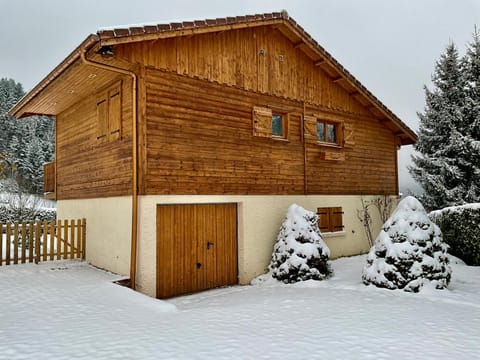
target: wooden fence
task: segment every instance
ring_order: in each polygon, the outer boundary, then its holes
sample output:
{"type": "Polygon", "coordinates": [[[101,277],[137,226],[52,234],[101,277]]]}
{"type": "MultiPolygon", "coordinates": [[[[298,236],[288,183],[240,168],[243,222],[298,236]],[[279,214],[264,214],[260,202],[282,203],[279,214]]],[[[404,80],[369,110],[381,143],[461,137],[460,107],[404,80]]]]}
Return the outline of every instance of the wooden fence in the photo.
{"type": "Polygon", "coordinates": [[[85,259],[86,233],[86,219],[80,220],[61,220],[48,222],[46,221],[42,222],[38,221],[21,223],[17,222],[11,223],[0,223],[0,266],[4,264],[7,265],[30,262],[38,263],[44,261],[66,259],[85,259]]]}

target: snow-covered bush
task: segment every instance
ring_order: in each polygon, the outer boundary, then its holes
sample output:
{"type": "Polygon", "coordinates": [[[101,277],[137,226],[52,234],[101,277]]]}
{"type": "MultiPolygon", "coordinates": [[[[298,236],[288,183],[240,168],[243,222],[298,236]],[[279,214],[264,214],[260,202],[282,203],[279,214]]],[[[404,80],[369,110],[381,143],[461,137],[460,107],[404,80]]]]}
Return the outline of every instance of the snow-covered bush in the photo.
{"type": "Polygon", "coordinates": [[[390,289],[403,289],[407,291],[418,292],[426,282],[430,282],[438,289],[444,289],[448,284],[451,277],[451,271],[447,254],[448,245],[443,242],[440,228],[430,220],[421,203],[413,197],[409,196],[401,201],[392,215],[385,223],[373,246],[370,250],[367,257],[367,263],[363,270],[362,279],[366,285],[371,284],[390,289]]]}
{"type": "Polygon", "coordinates": [[[450,207],[429,213],[429,217],[439,226],[442,231],[444,240],[449,246],[449,253],[460,258],[468,265],[476,266],[480,266],[480,203],[476,203],[453,207],[450,207]]]}
{"type": "Polygon", "coordinates": [[[42,221],[56,220],[56,209],[52,203],[30,194],[16,193],[0,193],[0,222],[31,221],[39,220],[42,221]]]}
{"type": "Polygon", "coordinates": [[[289,208],[286,216],[281,226],[273,251],[272,257],[269,268],[272,277],[285,283],[292,283],[305,280],[321,280],[330,276],[332,272],[328,260],[330,253],[329,249],[322,239],[317,223],[318,217],[314,212],[308,211],[293,203],[289,208]]]}

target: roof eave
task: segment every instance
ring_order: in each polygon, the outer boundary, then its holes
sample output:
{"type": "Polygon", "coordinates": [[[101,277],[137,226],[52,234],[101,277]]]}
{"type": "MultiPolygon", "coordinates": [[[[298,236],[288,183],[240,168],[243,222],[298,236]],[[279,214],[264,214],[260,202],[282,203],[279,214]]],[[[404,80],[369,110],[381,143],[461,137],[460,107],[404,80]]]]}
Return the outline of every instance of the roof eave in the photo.
{"type": "MultiPolygon", "coordinates": [[[[27,116],[34,115],[25,111],[25,107],[39,94],[56,79],[73,63],[80,58],[80,54],[84,49],[88,50],[100,40],[97,34],[91,34],[58,65],[43,79],[14,106],[10,109],[9,114],[19,119],[27,116]]],[[[34,114],[36,115],[50,115],[52,114],[34,114]]]]}

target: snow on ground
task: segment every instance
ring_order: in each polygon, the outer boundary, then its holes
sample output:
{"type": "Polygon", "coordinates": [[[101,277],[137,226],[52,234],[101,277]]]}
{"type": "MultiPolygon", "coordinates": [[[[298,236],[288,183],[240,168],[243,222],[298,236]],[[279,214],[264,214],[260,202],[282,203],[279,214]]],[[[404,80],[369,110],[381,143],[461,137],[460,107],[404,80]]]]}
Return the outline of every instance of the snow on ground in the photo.
{"type": "Polygon", "coordinates": [[[59,262],[5,266],[0,267],[0,359],[277,359],[480,359],[480,268],[453,263],[453,278],[448,290],[424,289],[417,294],[381,289],[361,284],[361,274],[365,261],[365,256],[333,260],[334,277],[325,281],[308,281],[291,285],[267,283],[262,285],[229,287],[163,301],[147,297],[110,282],[120,277],[79,262],[59,262]]]}

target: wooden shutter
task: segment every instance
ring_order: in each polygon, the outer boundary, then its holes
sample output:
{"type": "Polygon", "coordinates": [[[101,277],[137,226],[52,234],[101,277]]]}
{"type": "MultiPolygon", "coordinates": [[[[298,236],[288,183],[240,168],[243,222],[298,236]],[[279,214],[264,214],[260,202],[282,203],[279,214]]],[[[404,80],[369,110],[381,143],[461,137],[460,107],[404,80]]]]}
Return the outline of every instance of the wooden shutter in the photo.
{"type": "Polygon", "coordinates": [[[107,137],[108,127],[108,99],[105,93],[104,96],[100,96],[97,100],[97,104],[96,108],[97,112],[97,134],[96,139],[99,141],[106,141],[107,137]]]}
{"type": "Polygon", "coordinates": [[[272,110],[268,108],[258,107],[253,107],[253,117],[252,115],[253,122],[253,135],[260,137],[272,137],[272,110]]]}
{"type": "Polygon", "coordinates": [[[353,148],[355,145],[354,136],[353,125],[351,124],[345,123],[343,127],[343,146],[347,148],[353,148]]]}
{"type": "Polygon", "coordinates": [[[330,208],[317,208],[318,222],[317,221],[318,225],[320,232],[324,233],[325,232],[330,232],[330,208]]]}
{"type": "Polygon", "coordinates": [[[341,207],[326,207],[322,208],[317,208],[318,222],[318,227],[322,233],[331,232],[338,232],[343,231],[344,227],[343,222],[343,212],[341,207]]]}
{"type": "Polygon", "coordinates": [[[306,141],[311,142],[316,142],[318,141],[317,132],[317,118],[314,116],[304,115],[303,119],[304,127],[304,137],[306,141]]]}
{"type": "Polygon", "coordinates": [[[344,227],[343,222],[343,212],[341,207],[334,207],[330,208],[330,226],[331,232],[336,232],[343,231],[344,227]]]}
{"type": "Polygon", "coordinates": [[[108,121],[108,135],[110,140],[118,139],[121,135],[121,99],[120,84],[109,91],[108,121]]]}

